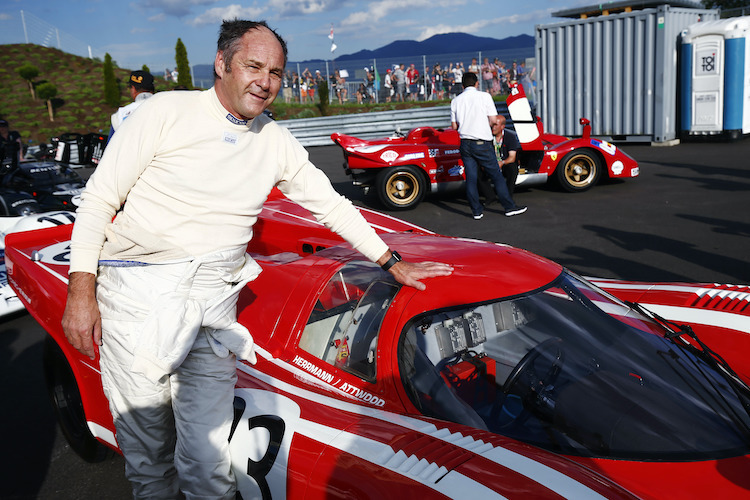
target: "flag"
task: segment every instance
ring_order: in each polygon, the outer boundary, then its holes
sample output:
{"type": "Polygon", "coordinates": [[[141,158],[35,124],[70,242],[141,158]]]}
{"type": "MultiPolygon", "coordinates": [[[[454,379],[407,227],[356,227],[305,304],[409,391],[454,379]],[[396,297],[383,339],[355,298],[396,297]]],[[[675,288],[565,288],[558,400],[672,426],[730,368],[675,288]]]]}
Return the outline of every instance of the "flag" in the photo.
{"type": "Polygon", "coordinates": [[[329,32],[328,38],[331,40],[335,39],[334,38],[334,30],[333,25],[331,25],[330,34],[329,32]]]}
{"type": "Polygon", "coordinates": [[[335,51],[337,47],[335,43],[332,43],[331,48],[331,52],[334,52],[335,51]]]}
{"type": "Polygon", "coordinates": [[[380,76],[377,70],[376,63],[374,62],[373,66],[374,78],[375,76],[374,82],[374,86],[375,90],[379,91],[380,90],[381,80],[380,76]]]}

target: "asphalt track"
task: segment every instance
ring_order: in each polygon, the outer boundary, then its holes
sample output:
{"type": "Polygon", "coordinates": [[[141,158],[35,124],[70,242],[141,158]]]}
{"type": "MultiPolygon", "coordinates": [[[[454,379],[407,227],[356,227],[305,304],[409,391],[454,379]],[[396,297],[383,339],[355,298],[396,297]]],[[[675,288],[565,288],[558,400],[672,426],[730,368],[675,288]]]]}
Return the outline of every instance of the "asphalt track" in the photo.
{"type": "MultiPolygon", "coordinates": [[[[527,213],[507,219],[498,207],[490,206],[481,221],[473,221],[466,200],[461,196],[432,197],[413,210],[393,214],[431,230],[448,235],[502,242],[526,249],[556,261],[583,275],[646,281],[689,281],[750,284],[750,138],[731,143],[686,143],[670,147],[625,144],[623,148],[640,162],[640,178],[606,183],[584,193],[568,194],[547,186],[531,188],[516,193],[516,202],[530,207],[527,213]]],[[[0,499],[131,499],[129,487],[123,475],[123,459],[119,456],[99,464],[88,464],[77,457],[69,448],[57,426],[46,393],[42,371],[42,341],[45,333],[28,314],[22,314],[0,320],[0,427],[2,434],[0,441],[0,499]]],[[[328,174],[337,189],[361,206],[379,209],[377,200],[352,186],[342,169],[343,155],[336,146],[310,148],[311,159],[328,174]]]]}

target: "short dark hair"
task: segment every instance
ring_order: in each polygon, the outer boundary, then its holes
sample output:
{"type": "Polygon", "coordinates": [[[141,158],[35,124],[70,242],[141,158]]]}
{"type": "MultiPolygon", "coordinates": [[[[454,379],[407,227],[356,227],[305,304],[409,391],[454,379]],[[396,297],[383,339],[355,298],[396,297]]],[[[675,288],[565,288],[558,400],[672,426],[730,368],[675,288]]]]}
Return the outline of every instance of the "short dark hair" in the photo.
{"type": "Polygon", "coordinates": [[[462,79],[461,81],[463,88],[474,86],[478,82],[478,78],[476,74],[472,72],[466,72],[462,74],[462,79]]]}
{"type": "MultiPolygon", "coordinates": [[[[284,65],[286,65],[288,54],[287,46],[282,37],[267,25],[266,21],[255,21],[241,20],[236,18],[233,20],[226,20],[222,23],[217,44],[217,52],[222,52],[226,70],[231,71],[230,65],[233,57],[239,47],[239,41],[245,34],[251,30],[265,28],[272,32],[276,37],[282,48],[284,59],[284,65]]],[[[214,68],[214,79],[219,78],[214,68]]]]}

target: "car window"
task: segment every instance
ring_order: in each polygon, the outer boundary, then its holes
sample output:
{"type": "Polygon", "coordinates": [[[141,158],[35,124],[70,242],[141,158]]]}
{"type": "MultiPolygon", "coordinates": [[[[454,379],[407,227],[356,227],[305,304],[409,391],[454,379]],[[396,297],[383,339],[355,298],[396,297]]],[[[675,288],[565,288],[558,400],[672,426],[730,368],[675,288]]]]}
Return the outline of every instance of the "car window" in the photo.
{"type": "Polygon", "coordinates": [[[400,379],[414,406],[423,414],[488,430],[564,454],[618,458],[699,459],[744,454],[750,442],[750,416],[743,410],[744,400],[730,385],[727,379],[696,353],[671,340],[662,327],[649,318],[575,276],[565,273],[545,288],[520,296],[424,313],[409,321],[401,335],[398,348],[400,379]]]}
{"type": "Polygon", "coordinates": [[[309,353],[330,364],[369,381],[374,381],[376,376],[376,365],[377,345],[381,324],[390,304],[400,287],[393,279],[390,274],[383,271],[375,264],[367,262],[348,263],[332,277],[319,295],[318,299],[300,339],[299,347],[309,353]]]}

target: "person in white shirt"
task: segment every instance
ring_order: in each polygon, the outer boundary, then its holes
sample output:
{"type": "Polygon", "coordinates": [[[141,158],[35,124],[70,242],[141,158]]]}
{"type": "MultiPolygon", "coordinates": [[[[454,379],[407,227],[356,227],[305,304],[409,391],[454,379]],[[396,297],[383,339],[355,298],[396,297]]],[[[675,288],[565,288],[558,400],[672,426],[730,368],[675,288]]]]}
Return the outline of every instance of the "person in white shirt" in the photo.
{"type": "Polygon", "coordinates": [[[460,152],[465,172],[467,197],[474,220],[483,219],[484,208],[479,199],[478,184],[479,168],[483,169],[493,182],[498,199],[504,208],[506,216],[518,215],[526,211],[527,207],[517,206],[509,194],[495,155],[491,126],[496,122],[497,112],[494,102],[489,93],[478,91],[478,78],[475,73],[465,72],[462,77],[463,92],[451,101],[451,127],[458,131],[461,139],[460,152]]]}
{"type": "Polygon", "coordinates": [[[154,77],[148,72],[140,70],[131,72],[128,82],[129,91],[133,102],[125,106],[119,108],[116,112],[111,115],[111,128],[108,139],[109,141],[125,120],[147,99],[153,96],[155,91],[154,82],[154,77]]]}
{"type": "Polygon", "coordinates": [[[135,498],[194,498],[234,498],[236,489],[228,451],[236,376],[236,358],[255,362],[251,333],[236,320],[236,301],[241,289],[261,271],[246,250],[253,226],[269,193],[275,186],[369,258],[390,271],[398,282],[424,290],[422,279],[451,274],[449,264],[403,261],[391,251],[348,200],[334,191],[327,177],[310,163],[306,151],[292,135],[262,113],[278,95],[287,56],[286,43],[263,22],[235,20],[222,23],[216,55],[214,87],[206,91],[163,92],[148,100],[121,125],[84,190],[72,236],[68,297],[61,325],[71,345],[94,360],[99,350],[102,380],[135,498]]]}

